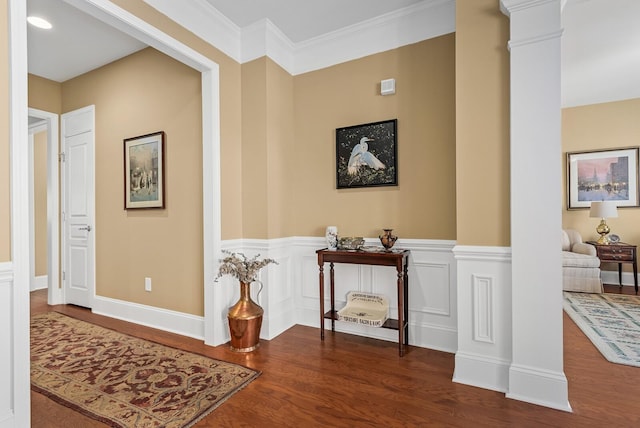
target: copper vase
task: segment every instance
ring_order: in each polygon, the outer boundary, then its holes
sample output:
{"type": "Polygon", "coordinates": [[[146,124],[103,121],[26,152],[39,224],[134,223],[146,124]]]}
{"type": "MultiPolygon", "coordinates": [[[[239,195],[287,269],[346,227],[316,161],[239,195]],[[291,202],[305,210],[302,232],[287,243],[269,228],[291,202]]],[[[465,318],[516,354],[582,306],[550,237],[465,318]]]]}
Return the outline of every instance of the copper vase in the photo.
{"type": "Polygon", "coordinates": [[[397,236],[392,235],[392,230],[394,229],[383,229],[384,233],[384,234],[379,236],[381,243],[388,252],[391,249],[395,243],[397,239],[397,236]]]}
{"type": "Polygon", "coordinates": [[[250,352],[256,349],[259,345],[259,336],[264,312],[261,306],[252,301],[250,294],[250,283],[240,282],[240,298],[238,302],[228,310],[228,319],[231,339],[230,344],[231,350],[237,352],[250,352]]]}

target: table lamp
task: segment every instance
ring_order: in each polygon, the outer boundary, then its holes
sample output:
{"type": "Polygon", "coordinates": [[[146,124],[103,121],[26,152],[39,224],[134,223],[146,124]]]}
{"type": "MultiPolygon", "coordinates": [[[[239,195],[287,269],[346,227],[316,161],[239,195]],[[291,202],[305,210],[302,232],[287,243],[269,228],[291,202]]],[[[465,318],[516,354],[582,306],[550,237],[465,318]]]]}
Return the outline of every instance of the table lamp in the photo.
{"type": "Polygon", "coordinates": [[[591,203],[590,212],[590,217],[602,219],[596,229],[596,230],[600,237],[597,242],[598,244],[607,245],[611,243],[607,235],[610,231],[609,227],[606,223],[606,218],[614,218],[618,217],[617,208],[614,201],[595,201],[591,203]]]}

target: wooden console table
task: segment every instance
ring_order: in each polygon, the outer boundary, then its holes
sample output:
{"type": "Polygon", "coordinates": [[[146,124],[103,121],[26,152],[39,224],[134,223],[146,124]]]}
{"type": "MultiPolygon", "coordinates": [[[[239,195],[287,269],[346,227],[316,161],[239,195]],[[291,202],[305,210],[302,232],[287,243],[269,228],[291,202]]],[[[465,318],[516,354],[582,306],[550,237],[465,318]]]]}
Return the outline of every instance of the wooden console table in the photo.
{"type": "Polygon", "coordinates": [[[587,243],[596,247],[597,255],[601,262],[618,264],[619,284],[622,288],[622,263],[631,263],[633,267],[634,284],[635,288],[635,293],[638,294],[637,262],[636,245],[627,244],[622,242],[606,244],[599,244],[594,241],[587,241],[587,243]]]}
{"type": "Polygon", "coordinates": [[[322,249],[316,251],[318,256],[319,274],[320,309],[320,318],[321,340],[324,340],[324,319],[331,319],[331,329],[335,332],[335,321],[338,317],[335,305],[334,263],[340,263],[395,267],[397,272],[398,319],[388,319],[381,328],[388,328],[398,330],[398,344],[400,357],[404,356],[404,348],[408,343],[408,262],[409,250],[376,251],[348,250],[332,250],[322,249]],[[324,304],[324,262],[330,263],[330,290],[331,310],[325,313],[324,304]]]}

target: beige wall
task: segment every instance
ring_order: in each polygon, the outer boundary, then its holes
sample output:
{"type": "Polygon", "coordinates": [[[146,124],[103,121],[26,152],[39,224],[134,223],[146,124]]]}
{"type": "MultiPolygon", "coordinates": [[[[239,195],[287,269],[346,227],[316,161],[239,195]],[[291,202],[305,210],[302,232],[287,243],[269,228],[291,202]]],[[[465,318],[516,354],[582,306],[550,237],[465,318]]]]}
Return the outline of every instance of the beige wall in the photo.
{"type": "Polygon", "coordinates": [[[215,62],[219,65],[220,79],[220,94],[221,173],[222,239],[235,239],[243,237],[242,177],[241,116],[241,76],[240,65],[216,48],[199,38],[147,4],[142,0],[110,0],[115,4],[135,15],[215,62]]]}
{"type": "Polygon", "coordinates": [[[62,113],[62,87],[60,83],[31,74],[28,75],[28,103],[29,107],[57,114],[62,113]]]}
{"type": "Polygon", "coordinates": [[[294,105],[293,92],[293,77],[267,57],[263,57],[242,65],[242,114],[243,230],[244,237],[255,238],[274,238],[292,236],[288,232],[290,220],[298,209],[291,201],[291,191],[293,181],[297,179],[295,170],[292,166],[294,145],[293,130],[294,105]]]}
{"type": "Polygon", "coordinates": [[[4,100],[0,105],[0,262],[11,261],[11,256],[10,189],[9,135],[9,93],[8,34],[6,30],[8,27],[7,14],[8,8],[6,0],[0,0],[0,28],[4,29],[0,34],[0,55],[3,65],[0,69],[0,100],[4,100]]]}
{"type": "Polygon", "coordinates": [[[35,264],[35,276],[47,275],[47,169],[47,130],[34,134],[34,146],[33,150],[34,164],[34,175],[33,179],[34,187],[34,218],[35,264]]]}
{"type": "MultiPolygon", "coordinates": [[[[324,69],[292,77],[266,57],[241,66],[140,0],[113,0],[117,4],[220,64],[222,191],[222,239],[322,235],[327,224],[336,224],[343,235],[377,236],[383,227],[393,227],[398,235],[407,238],[460,239],[465,244],[508,245],[508,55],[506,49],[509,23],[492,0],[459,2],[457,19],[463,42],[452,34],[324,69]],[[393,118],[398,118],[398,149],[399,183],[397,187],[336,190],[335,185],[335,128],[393,118]],[[391,77],[397,80],[397,95],[379,96],[379,81],[391,77]],[[489,192],[478,192],[478,180],[488,183],[489,192]],[[265,189],[269,192],[251,198],[254,189],[265,189]],[[260,155],[266,156],[267,167],[259,166],[260,155]],[[246,102],[260,102],[253,112],[246,102]],[[486,213],[477,213],[481,205],[486,213]]],[[[156,79],[143,74],[140,82],[110,86],[106,82],[123,72],[123,64],[140,60],[136,56],[63,84],[62,112],[96,103],[97,119],[97,260],[97,294],[195,314],[202,315],[201,184],[200,159],[193,170],[181,177],[179,167],[200,152],[200,127],[187,112],[199,108],[199,90],[182,66],[170,65],[164,71],[189,87],[187,91],[176,91],[179,84],[164,85],[153,94],[131,100],[137,89],[152,86],[156,79]],[[127,212],[122,209],[122,138],[160,129],[167,131],[167,179],[170,184],[167,197],[168,209],[163,211],[127,212]],[[158,104],[171,99],[174,115],[161,118],[136,114],[154,99],[158,104]],[[152,276],[154,292],[143,292],[143,276],[152,276]],[[176,262],[191,257],[185,267],[176,262]],[[188,257],[171,253],[177,248],[188,257]],[[184,151],[175,150],[183,144],[189,145],[184,151]],[[191,210],[174,211],[183,205],[191,210]],[[162,240],[162,245],[148,245],[162,240]]],[[[2,221],[0,208],[0,232],[9,230],[8,220],[2,221]]],[[[159,58],[145,50],[141,55],[153,61],[159,58]]]]}
{"type": "Polygon", "coordinates": [[[266,160],[269,167],[267,172],[268,198],[269,206],[267,213],[268,238],[294,236],[289,226],[297,213],[293,208],[297,206],[293,198],[293,184],[298,180],[297,171],[291,166],[295,164],[294,156],[296,149],[294,134],[294,78],[270,59],[267,59],[266,67],[267,77],[267,156],[266,160]]]}
{"type": "MultiPolygon", "coordinates": [[[[577,229],[586,241],[595,239],[599,236],[595,231],[600,219],[589,218],[588,209],[567,210],[566,191],[566,153],[570,152],[632,147],[638,147],[638,137],[640,133],[640,98],[622,101],[562,109],[562,120],[563,176],[563,227],[577,229]]],[[[607,221],[611,229],[611,233],[618,234],[624,242],[640,246],[640,229],[638,225],[640,221],[640,208],[629,207],[618,209],[618,217],[607,221]]],[[[606,268],[615,268],[610,266],[602,266],[606,268]]]]}
{"type": "Polygon", "coordinates": [[[509,36],[509,19],[499,11],[499,2],[495,0],[464,0],[456,2],[456,125],[457,237],[459,245],[510,246],[510,215],[509,106],[509,54],[507,47],[509,36]]]}
{"type": "Polygon", "coordinates": [[[268,237],[267,214],[269,201],[268,194],[267,172],[269,168],[267,160],[267,87],[266,64],[268,60],[264,57],[242,65],[242,202],[243,236],[247,238],[264,238],[268,237]]]}
{"type": "Polygon", "coordinates": [[[98,295],[199,315],[203,314],[202,195],[202,122],[200,73],[151,48],[147,49],[62,84],[62,105],[65,112],[93,104],[96,110],[96,268],[96,291],[98,295]],[[123,210],[124,179],[123,160],[123,139],[155,132],[165,131],[165,209],[139,210],[123,210]],[[151,293],[144,291],[144,277],[152,277],[153,289],[151,293]]]}
{"type": "Polygon", "coordinates": [[[340,235],[374,237],[381,233],[381,228],[392,228],[399,237],[407,238],[456,239],[455,134],[455,36],[451,34],[294,77],[295,141],[291,151],[293,159],[289,166],[293,170],[291,216],[285,235],[323,236],[326,225],[336,225],[340,235]],[[398,186],[336,190],[335,129],[341,127],[398,118],[398,186]],[[380,80],[396,78],[396,95],[380,96],[380,80]]]}

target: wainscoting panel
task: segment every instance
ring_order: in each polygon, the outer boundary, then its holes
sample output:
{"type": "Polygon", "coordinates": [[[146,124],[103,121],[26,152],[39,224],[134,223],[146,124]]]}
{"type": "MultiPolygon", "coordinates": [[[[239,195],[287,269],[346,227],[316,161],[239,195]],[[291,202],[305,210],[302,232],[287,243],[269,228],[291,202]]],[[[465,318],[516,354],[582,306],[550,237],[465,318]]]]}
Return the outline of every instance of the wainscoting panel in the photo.
{"type": "Polygon", "coordinates": [[[473,340],[488,343],[494,343],[493,320],[493,277],[472,274],[472,281],[473,315],[473,340]]]}
{"type": "MultiPolygon", "coordinates": [[[[457,345],[456,272],[452,249],[455,243],[451,241],[421,240],[399,240],[395,246],[412,250],[409,262],[409,344],[413,345],[455,353],[457,345]]],[[[320,322],[319,303],[319,270],[315,250],[325,247],[324,238],[295,238],[292,244],[299,261],[299,276],[294,280],[299,288],[294,288],[296,323],[309,326],[318,327],[320,322]]],[[[346,303],[346,294],[352,290],[371,292],[386,295],[389,299],[391,316],[397,318],[397,273],[394,268],[339,264],[335,264],[336,309],[342,308],[346,303]]],[[[345,322],[336,322],[336,331],[373,337],[394,342],[398,340],[398,332],[394,330],[367,327],[345,322]]],[[[325,263],[324,269],[325,283],[325,311],[330,309],[329,263],[325,263]]],[[[367,239],[367,245],[379,244],[375,239],[367,239]]],[[[330,329],[330,321],[325,319],[325,328],[330,329]]]]}
{"type": "Polygon", "coordinates": [[[0,384],[0,427],[4,421],[11,422],[13,419],[13,408],[12,397],[13,391],[12,382],[7,381],[12,378],[13,358],[13,340],[12,336],[13,330],[13,276],[12,263],[0,263],[0,324],[3,328],[0,328],[0,363],[0,377],[3,381],[0,384]]]}
{"type": "Polygon", "coordinates": [[[511,249],[503,247],[486,247],[456,246],[453,250],[457,261],[458,293],[457,303],[458,317],[458,344],[453,381],[503,392],[508,390],[512,346],[511,315],[511,249]]]}
{"type": "MultiPolygon", "coordinates": [[[[319,270],[315,250],[326,247],[324,238],[293,237],[271,240],[229,240],[222,243],[223,249],[234,252],[241,252],[250,257],[256,254],[275,259],[279,265],[270,265],[261,272],[260,279],[265,287],[258,296],[259,285],[252,285],[252,297],[265,311],[260,338],[269,340],[296,324],[320,328],[319,295],[319,270]]],[[[409,262],[409,344],[454,353],[457,347],[456,270],[452,249],[455,243],[451,241],[419,240],[402,240],[395,246],[412,250],[409,262]]],[[[94,312],[201,339],[204,333],[204,321],[202,317],[95,296],[94,312]]],[[[335,264],[336,310],[346,305],[346,294],[353,290],[384,294],[389,298],[391,317],[397,317],[397,274],[394,268],[339,264],[335,264]]],[[[226,276],[206,287],[217,287],[214,318],[222,335],[228,340],[228,324],[226,313],[239,297],[239,288],[236,279],[226,276]]],[[[399,333],[395,330],[368,327],[346,322],[336,322],[336,330],[396,342],[399,333]]],[[[325,281],[325,311],[330,309],[330,268],[327,262],[324,267],[325,281]]],[[[377,239],[368,239],[367,245],[378,245],[377,239]]],[[[330,329],[330,321],[325,319],[325,328],[330,329]]]]}

